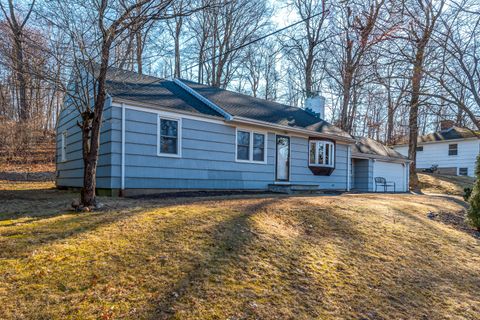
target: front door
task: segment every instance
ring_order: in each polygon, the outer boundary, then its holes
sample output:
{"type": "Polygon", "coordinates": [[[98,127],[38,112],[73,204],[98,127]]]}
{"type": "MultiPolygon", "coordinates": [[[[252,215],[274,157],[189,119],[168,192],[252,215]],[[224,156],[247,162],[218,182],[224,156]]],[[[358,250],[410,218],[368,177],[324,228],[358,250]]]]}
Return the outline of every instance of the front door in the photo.
{"type": "Polygon", "coordinates": [[[289,181],[290,159],[290,137],[277,135],[276,138],[276,181],[289,181]]]}

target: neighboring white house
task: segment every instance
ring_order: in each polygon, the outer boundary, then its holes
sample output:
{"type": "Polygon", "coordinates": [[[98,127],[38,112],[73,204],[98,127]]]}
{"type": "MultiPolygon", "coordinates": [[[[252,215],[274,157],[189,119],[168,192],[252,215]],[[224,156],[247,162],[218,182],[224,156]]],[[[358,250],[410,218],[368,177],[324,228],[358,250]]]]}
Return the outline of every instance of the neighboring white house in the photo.
{"type": "MultiPolygon", "coordinates": [[[[420,170],[430,168],[436,164],[438,167],[438,173],[444,174],[457,175],[474,176],[476,158],[480,151],[480,146],[479,133],[469,129],[453,126],[452,121],[443,121],[441,125],[441,131],[418,137],[416,167],[420,170]]],[[[408,155],[408,144],[394,145],[393,149],[406,156],[408,155]]]]}

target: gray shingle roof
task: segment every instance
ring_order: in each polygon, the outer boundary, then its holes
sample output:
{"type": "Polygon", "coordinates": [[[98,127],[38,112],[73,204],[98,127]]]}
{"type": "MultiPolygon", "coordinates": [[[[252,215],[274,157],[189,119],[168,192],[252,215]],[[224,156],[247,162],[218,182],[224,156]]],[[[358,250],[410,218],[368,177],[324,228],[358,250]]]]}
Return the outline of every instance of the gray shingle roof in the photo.
{"type": "Polygon", "coordinates": [[[320,133],[337,135],[342,137],[351,138],[349,134],[342,130],[300,108],[290,106],[278,103],[257,98],[247,95],[223,89],[208,86],[185,80],[180,80],[201,95],[214,103],[233,116],[242,117],[301,129],[305,129],[320,133]]]}
{"type": "Polygon", "coordinates": [[[152,107],[159,107],[213,116],[223,117],[217,112],[181,88],[172,81],[145,75],[141,75],[135,72],[121,70],[116,68],[110,68],[107,74],[107,91],[112,97],[132,101],[136,101],[145,103],[152,107]]]}
{"type": "Polygon", "coordinates": [[[352,148],[352,153],[353,155],[357,154],[361,154],[373,157],[384,158],[389,158],[396,159],[407,160],[409,159],[398,152],[386,146],[381,143],[369,138],[363,137],[355,137],[355,144],[352,148]]]}
{"type": "Polygon", "coordinates": [[[467,128],[458,127],[454,126],[449,129],[437,132],[432,133],[418,137],[418,143],[429,142],[435,142],[448,140],[463,139],[478,137],[480,136],[480,132],[476,132],[467,128]]]}

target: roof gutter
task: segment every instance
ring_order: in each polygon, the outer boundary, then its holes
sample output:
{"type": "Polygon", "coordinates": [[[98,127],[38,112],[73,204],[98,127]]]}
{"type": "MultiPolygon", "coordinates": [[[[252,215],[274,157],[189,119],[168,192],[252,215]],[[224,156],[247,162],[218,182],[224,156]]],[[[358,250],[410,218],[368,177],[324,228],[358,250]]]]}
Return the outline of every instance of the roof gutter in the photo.
{"type": "Polygon", "coordinates": [[[407,158],[397,158],[384,156],[369,154],[362,153],[352,152],[351,157],[357,159],[365,159],[384,160],[394,162],[404,163],[411,162],[411,160],[407,158]]]}
{"type": "Polygon", "coordinates": [[[346,142],[351,144],[355,143],[355,139],[332,134],[320,133],[315,131],[276,124],[264,121],[256,120],[248,118],[236,116],[233,116],[231,122],[245,124],[254,125],[291,132],[293,132],[305,135],[322,138],[326,138],[333,139],[346,142]]]}
{"type": "Polygon", "coordinates": [[[220,107],[200,94],[177,78],[176,77],[173,81],[173,82],[192,95],[215,111],[222,115],[227,121],[231,121],[233,118],[233,116],[225,111],[220,107]]]}

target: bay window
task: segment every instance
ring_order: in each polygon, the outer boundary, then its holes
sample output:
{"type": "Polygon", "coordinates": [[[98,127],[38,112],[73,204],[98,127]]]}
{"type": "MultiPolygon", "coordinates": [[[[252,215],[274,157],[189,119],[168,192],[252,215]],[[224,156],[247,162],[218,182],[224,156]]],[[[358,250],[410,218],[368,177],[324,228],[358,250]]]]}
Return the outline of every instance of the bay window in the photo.
{"type": "Polygon", "coordinates": [[[315,140],[309,140],[309,165],[311,166],[330,167],[334,167],[335,153],[334,155],[335,150],[334,143],[329,141],[315,140]]]}

